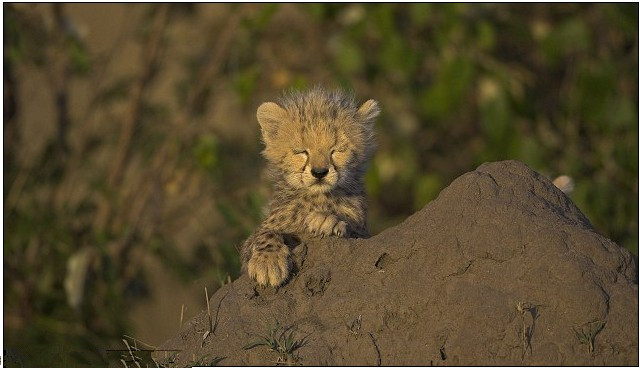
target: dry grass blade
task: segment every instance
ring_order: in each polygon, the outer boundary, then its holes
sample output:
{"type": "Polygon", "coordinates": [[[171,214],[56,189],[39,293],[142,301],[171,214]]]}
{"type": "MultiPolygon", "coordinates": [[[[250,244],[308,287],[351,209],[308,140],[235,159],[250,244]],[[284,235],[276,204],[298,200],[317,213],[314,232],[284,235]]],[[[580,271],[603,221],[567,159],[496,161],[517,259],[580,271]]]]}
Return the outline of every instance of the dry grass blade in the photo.
{"type": "Polygon", "coordinates": [[[184,304],[182,304],[181,307],[181,312],[180,319],[179,330],[183,329],[182,328],[184,316],[184,312],[185,308],[184,309],[184,304]]]}
{"type": "MultiPolygon", "coordinates": [[[[138,361],[141,359],[134,355],[134,352],[132,351],[136,350],[137,352],[138,348],[134,346],[133,350],[126,339],[122,339],[122,340],[127,348],[128,352],[132,362],[139,368],[141,368],[141,366],[138,361]]],[[[120,360],[124,363],[123,359],[120,360]]]]}
{"type": "Polygon", "coordinates": [[[205,286],[205,294],[207,307],[207,311],[209,324],[209,330],[211,333],[213,326],[212,317],[211,315],[209,299],[208,292],[207,288],[205,286]]]}
{"type": "Polygon", "coordinates": [[[208,292],[207,288],[205,286],[205,295],[207,308],[208,322],[208,329],[204,331],[202,339],[201,346],[203,347],[207,338],[213,333],[213,325],[210,307],[208,292]]]}
{"type": "Polygon", "coordinates": [[[157,349],[157,346],[152,345],[144,342],[134,337],[127,335],[123,335],[123,337],[130,339],[134,342],[134,346],[137,350],[137,343],[139,343],[146,346],[147,347],[153,349],[157,349]]]}

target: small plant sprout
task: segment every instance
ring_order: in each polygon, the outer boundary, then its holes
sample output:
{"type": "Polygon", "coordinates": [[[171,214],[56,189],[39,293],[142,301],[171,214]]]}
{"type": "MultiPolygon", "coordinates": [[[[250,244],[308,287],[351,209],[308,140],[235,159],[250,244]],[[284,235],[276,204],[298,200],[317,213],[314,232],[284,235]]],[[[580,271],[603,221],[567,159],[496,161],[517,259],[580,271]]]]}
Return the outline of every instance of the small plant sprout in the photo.
{"type": "Polygon", "coordinates": [[[578,328],[573,328],[576,337],[580,343],[586,345],[588,350],[590,354],[594,352],[594,348],[595,338],[598,333],[605,327],[606,322],[602,321],[595,321],[583,325],[578,328]]]}
{"type": "Polygon", "coordinates": [[[538,311],[537,306],[524,302],[517,302],[516,309],[520,316],[521,324],[518,328],[518,333],[520,340],[522,344],[522,358],[523,360],[528,350],[531,355],[532,351],[531,342],[535,328],[535,323],[538,315],[538,311]],[[527,318],[527,313],[532,318],[527,318]]]}

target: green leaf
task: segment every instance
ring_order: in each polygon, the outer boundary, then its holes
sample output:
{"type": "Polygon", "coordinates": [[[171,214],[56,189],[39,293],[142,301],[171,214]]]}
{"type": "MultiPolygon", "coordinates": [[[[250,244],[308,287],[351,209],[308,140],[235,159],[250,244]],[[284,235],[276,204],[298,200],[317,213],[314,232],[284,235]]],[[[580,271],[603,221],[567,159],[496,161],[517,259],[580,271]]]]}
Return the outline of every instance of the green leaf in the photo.
{"type": "Polygon", "coordinates": [[[231,227],[236,227],[240,225],[240,221],[231,206],[224,202],[218,201],[216,206],[219,212],[222,216],[225,222],[231,227]]]}
{"type": "Polygon", "coordinates": [[[255,341],[248,344],[243,347],[244,350],[248,350],[258,346],[264,346],[262,345],[270,346],[271,344],[267,341],[255,341]]]}
{"type": "Polygon", "coordinates": [[[248,102],[256,87],[258,81],[261,74],[261,70],[260,65],[254,64],[246,69],[235,74],[233,81],[233,85],[235,89],[243,103],[248,102]]]}
{"type": "Polygon", "coordinates": [[[266,27],[269,23],[279,8],[280,4],[274,3],[265,3],[260,5],[259,11],[255,12],[253,17],[244,19],[244,22],[247,27],[252,30],[260,30],[266,27]]]}
{"type": "Polygon", "coordinates": [[[374,160],[369,169],[365,175],[365,183],[366,191],[369,195],[373,197],[377,197],[380,193],[381,189],[381,183],[379,175],[379,171],[378,166],[375,160],[374,160]]]}
{"type": "Polygon", "coordinates": [[[480,21],[476,27],[476,31],[477,43],[480,49],[489,51],[493,49],[496,42],[495,30],[493,25],[487,21],[480,21]]]}
{"type": "Polygon", "coordinates": [[[588,27],[583,19],[577,17],[568,19],[550,31],[543,40],[542,45],[542,49],[546,57],[553,63],[561,62],[562,59],[570,55],[581,52],[585,52],[589,50],[591,41],[588,27]]]}
{"type": "Polygon", "coordinates": [[[87,75],[91,69],[91,63],[89,55],[85,47],[77,40],[74,39],[70,41],[69,52],[69,56],[73,71],[80,75],[87,75]]]}
{"type": "Polygon", "coordinates": [[[508,140],[508,136],[510,132],[510,127],[512,120],[512,115],[508,101],[504,93],[500,93],[494,98],[480,106],[481,115],[480,119],[480,123],[482,130],[490,145],[504,145],[508,140]]]}
{"type": "Polygon", "coordinates": [[[633,126],[637,126],[638,120],[637,112],[638,108],[629,99],[622,97],[613,100],[607,105],[608,121],[612,131],[624,131],[633,126]]]}
{"type": "Polygon", "coordinates": [[[429,20],[432,13],[432,4],[426,3],[411,3],[409,6],[409,12],[411,19],[413,25],[419,26],[423,26],[428,25],[429,20]]]}
{"type": "Polygon", "coordinates": [[[218,166],[219,161],[218,146],[219,146],[217,137],[212,134],[204,134],[198,138],[196,143],[193,149],[193,154],[196,159],[197,163],[202,167],[209,170],[214,168],[218,166]]]}
{"type": "Polygon", "coordinates": [[[340,70],[348,74],[354,73],[362,70],[364,65],[364,59],[360,45],[348,38],[343,37],[339,40],[335,56],[337,65],[340,70]]]}

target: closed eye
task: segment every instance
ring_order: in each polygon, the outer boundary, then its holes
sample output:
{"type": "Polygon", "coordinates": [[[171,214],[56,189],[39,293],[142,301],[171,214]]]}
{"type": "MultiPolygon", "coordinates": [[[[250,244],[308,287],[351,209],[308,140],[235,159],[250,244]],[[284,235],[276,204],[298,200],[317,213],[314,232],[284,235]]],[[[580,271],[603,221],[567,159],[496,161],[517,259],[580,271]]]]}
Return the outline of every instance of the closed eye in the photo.
{"type": "Polygon", "coordinates": [[[346,152],[346,148],[342,147],[337,147],[339,148],[335,148],[331,150],[331,155],[333,155],[335,153],[342,153],[346,152]]]}
{"type": "Polygon", "coordinates": [[[293,152],[295,155],[302,154],[308,155],[308,152],[306,150],[302,149],[294,149],[293,152]]]}

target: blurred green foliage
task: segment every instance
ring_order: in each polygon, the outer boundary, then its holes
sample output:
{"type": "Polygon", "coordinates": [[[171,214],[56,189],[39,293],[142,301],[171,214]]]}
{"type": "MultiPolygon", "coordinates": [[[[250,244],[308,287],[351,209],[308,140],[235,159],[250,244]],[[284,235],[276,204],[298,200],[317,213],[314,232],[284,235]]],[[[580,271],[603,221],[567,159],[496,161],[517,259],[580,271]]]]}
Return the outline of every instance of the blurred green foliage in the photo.
{"type": "Polygon", "coordinates": [[[360,99],[377,98],[384,111],[377,124],[379,150],[366,177],[372,233],[398,223],[436,197],[453,179],[487,161],[518,159],[551,178],[566,173],[577,183],[572,198],[600,232],[638,255],[638,4],[316,4],[183,5],[125,4],[133,25],[117,37],[138,46],[141,53],[119,58],[120,49],[100,51],[73,25],[83,22],[80,11],[70,6],[4,4],[4,177],[5,221],[4,254],[5,346],[10,346],[15,367],[19,356],[27,366],[73,366],[105,361],[100,349],[132,329],[128,306],[147,297],[150,276],[142,259],[155,256],[174,277],[184,282],[203,277],[216,286],[240,274],[237,248],[259,222],[269,196],[266,180],[260,177],[263,167],[254,108],[288,88],[304,88],[317,83],[354,89],[360,99]],[[42,117],[29,129],[25,111],[39,107],[19,93],[30,79],[44,74],[55,115],[42,117]],[[26,154],[38,135],[46,142],[33,155],[26,154]],[[186,29],[199,29],[203,39],[183,39],[186,29]],[[73,103],[73,97],[83,93],[91,95],[85,107],[73,103]],[[117,63],[141,66],[116,72],[110,66],[117,63]],[[91,86],[82,93],[75,89],[83,81],[91,86]],[[148,65],[147,79],[139,77],[148,65]],[[126,121],[133,123],[127,136],[126,121]]]}

